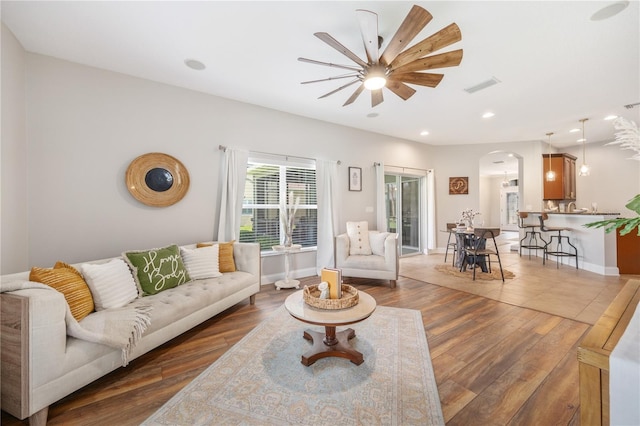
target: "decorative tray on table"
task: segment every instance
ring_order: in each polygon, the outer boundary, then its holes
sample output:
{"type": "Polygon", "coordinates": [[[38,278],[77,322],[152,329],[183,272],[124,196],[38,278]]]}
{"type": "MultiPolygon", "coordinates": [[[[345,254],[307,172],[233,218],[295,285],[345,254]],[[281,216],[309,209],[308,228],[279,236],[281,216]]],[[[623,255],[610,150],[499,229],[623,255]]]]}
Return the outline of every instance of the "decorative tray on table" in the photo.
{"type": "Polygon", "coordinates": [[[303,300],[310,306],[321,309],[333,309],[331,310],[343,309],[355,306],[359,302],[358,290],[354,287],[343,283],[341,286],[342,293],[342,297],[338,299],[320,299],[320,290],[318,289],[318,285],[305,286],[303,292],[303,300]]]}

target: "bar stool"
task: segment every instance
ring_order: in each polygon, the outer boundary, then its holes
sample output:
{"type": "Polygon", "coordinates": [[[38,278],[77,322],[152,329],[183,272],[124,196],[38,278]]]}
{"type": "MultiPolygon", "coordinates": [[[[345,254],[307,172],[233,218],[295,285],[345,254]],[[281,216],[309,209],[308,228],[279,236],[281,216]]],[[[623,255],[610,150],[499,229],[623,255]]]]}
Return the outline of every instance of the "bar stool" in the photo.
{"type": "Polygon", "coordinates": [[[457,223],[447,223],[446,225],[449,235],[446,248],[444,261],[447,262],[447,257],[449,249],[452,248],[452,254],[453,258],[452,263],[452,267],[455,263],[457,248],[457,242],[455,234],[455,230],[457,227],[457,223]],[[455,241],[451,242],[452,235],[455,241]]]}
{"type": "Polygon", "coordinates": [[[540,229],[544,232],[557,232],[557,235],[551,235],[549,242],[545,245],[544,250],[543,265],[550,254],[551,255],[556,256],[556,266],[559,267],[559,257],[576,257],[576,269],[578,269],[578,251],[576,247],[572,245],[567,235],[562,235],[562,231],[570,231],[570,228],[558,227],[549,227],[545,226],[545,220],[548,220],[548,214],[543,212],[540,216],[540,229]],[[566,239],[567,244],[573,248],[574,252],[563,251],[562,244],[562,239],[566,239]],[[551,251],[550,247],[553,243],[555,237],[557,240],[555,250],[551,251]]]}
{"type": "Polygon", "coordinates": [[[525,230],[524,238],[520,240],[519,250],[519,254],[521,258],[523,248],[528,250],[529,255],[529,259],[531,259],[531,250],[535,250],[537,257],[537,252],[539,249],[544,251],[547,242],[542,237],[541,232],[536,230],[540,226],[526,221],[529,215],[527,212],[518,212],[519,219],[518,223],[518,227],[525,230]]]}

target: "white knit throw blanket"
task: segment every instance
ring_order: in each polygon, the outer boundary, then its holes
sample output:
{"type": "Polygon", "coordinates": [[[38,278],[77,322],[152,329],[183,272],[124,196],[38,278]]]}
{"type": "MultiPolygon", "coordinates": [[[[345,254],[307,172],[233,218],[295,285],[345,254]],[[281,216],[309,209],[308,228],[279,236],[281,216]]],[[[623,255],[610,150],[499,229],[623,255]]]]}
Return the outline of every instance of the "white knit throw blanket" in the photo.
{"type": "MultiPolygon", "coordinates": [[[[150,323],[152,306],[148,305],[129,305],[121,308],[104,310],[91,313],[79,322],[75,320],[67,303],[65,320],[68,335],[79,339],[101,344],[120,349],[122,353],[122,365],[126,366],[133,349],[150,323]]],[[[57,291],[51,287],[43,284],[29,281],[15,281],[7,283],[0,283],[0,293],[26,289],[41,289],[57,291]]]]}

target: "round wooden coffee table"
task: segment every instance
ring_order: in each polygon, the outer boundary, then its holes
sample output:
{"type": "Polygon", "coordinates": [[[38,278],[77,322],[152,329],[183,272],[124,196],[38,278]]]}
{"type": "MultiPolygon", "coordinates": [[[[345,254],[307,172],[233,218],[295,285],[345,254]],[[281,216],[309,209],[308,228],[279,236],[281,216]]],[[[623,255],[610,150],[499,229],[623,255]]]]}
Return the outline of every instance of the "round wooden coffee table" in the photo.
{"type": "Polygon", "coordinates": [[[311,365],[319,359],[327,357],[339,357],[348,359],[358,366],[364,362],[363,354],[357,351],[350,345],[349,340],[355,337],[355,331],[350,328],[337,332],[335,327],[357,323],[369,317],[374,311],[376,307],[376,300],[366,293],[359,291],[359,303],[352,307],[344,309],[334,310],[315,308],[306,304],[303,298],[303,289],[288,296],[285,302],[285,308],[294,318],[310,324],[324,326],[326,331],[322,333],[308,329],[304,331],[303,337],[313,343],[312,348],[302,356],[301,361],[303,365],[307,366],[311,365]]]}

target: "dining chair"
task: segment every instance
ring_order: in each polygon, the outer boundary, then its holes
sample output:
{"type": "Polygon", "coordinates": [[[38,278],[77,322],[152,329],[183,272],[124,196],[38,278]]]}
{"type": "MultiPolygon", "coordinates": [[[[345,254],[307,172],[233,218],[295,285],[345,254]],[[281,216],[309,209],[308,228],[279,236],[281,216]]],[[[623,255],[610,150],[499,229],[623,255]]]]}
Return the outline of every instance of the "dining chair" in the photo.
{"type": "Polygon", "coordinates": [[[477,265],[478,259],[486,260],[489,274],[491,271],[491,256],[495,256],[497,258],[501,274],[502,280],[504,283],[504,275],[497,243],[496,242],[495,238],[500,235],[500,228],[474,228],[473,237],[468,239],[469,242],[465,248],[464,257],[462,264],[464,268],[469,257],[473,257],[474,268],[473,269],[473,280],[475,281],[477,265]]]}
{"type": "Polygon", "coordinates": [[[452,255],[453,257],[452,262],[452,266],[455,265],[456,254],[457,250],[457,242],[455,234],[455,231],[457,227],[457,223],[447,223],[446,225],[447,231],[449,234],[447,243],[446,248],[444,261],[447,262],[447,258],[448,252],[451,247],[452,251],[452,255]],[[453,241],[451,241],[452,239],[453,237],[453,241]]]}

